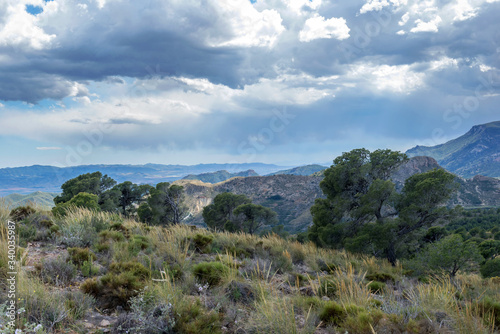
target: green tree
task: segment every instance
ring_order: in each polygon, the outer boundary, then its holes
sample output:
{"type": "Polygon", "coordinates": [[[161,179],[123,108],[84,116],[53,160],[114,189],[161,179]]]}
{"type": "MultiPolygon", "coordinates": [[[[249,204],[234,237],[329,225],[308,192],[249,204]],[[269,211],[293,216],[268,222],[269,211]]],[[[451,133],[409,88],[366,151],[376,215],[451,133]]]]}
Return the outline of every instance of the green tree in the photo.
{"type": "Polygon", "coordinates": [[[138,185],[129,181],[125,181],[102,193],[100,197],[100,203],[102,208],[108,211],[113,211],[116,209],[125,216],[128,216],[134,213],[138,204],[145,200],[144,198],[152,187],[148,185],[138,185]]]}
{"type": "Polygon", "coordinates": [[[319,184],[327,199],[317,199],[311,209],[313,217],[313,225],[309,230],[309,239],[321,246],[334,247],[344,247],[386,257],[394,266],[397,259],[397,246],[403,242],[407,242],[415,231],[425,226],[429,226],[448,214],[448,210],[442,206],[454,189],[454,176],[443,170],[434,170],[412,176],[406,180],[401,195],[396,192],[394,183],[389,179],[393,172],[408,159],[406,155],[389,150],[378,150],[371,152],[365,149],[357,149],[343,154],[335,159],[333,165],[325,171],[325,179],[319,184]]]}
{"type": "Polygon", "coordinates": [[[151,208],[147,202],[142,202],[144,203],[141,203],[137,210],[138,218],[139,216],[140,221],[147,224],[152,223],[153,219],[153,213],[151,208]]]}
{"type": "Polygon", "coordinates": [[[56,215],[63,216],[65,215],[68,208],[73,207],[87,208],[87,209],[99,211],[101,210],[98,201],[98,196],[94,194],[84,193],[86,192],[81,192],[73,197],[72,199],[67,202],[58,204],[52,208],[52,212],[56,215]]]}
{"type": "Polygon", "coordinates": [[[240,205],[234,209],[233,213],[237,217],[237,221],[240,229],[248,233],[253,234],[261,227],[265,225],[270,225],[278,223],[277,215],[274,211],[261,205],[258,205],[249,203],[240,205]]]}
{"type": "Polygon", "coordinates": [[[225,225],[235,220],[234,219],[233,210],[240,205],[252,203],[250,199],[244,195],[238,195],[227,192],[216,195],[214,199],[213,203],[209,205],[204,208],[202,213],[204,221],[209,228],[216,230],[225,230],[225,225]]]}
{"type": "Polygon", "coordinates": [[[466,271],[474,270],[478,268],[479,264],[483,259],[475,243],[469,242],[465,242],[459,234],[453,234],[427,246],[423,253],[420,255],[420,259],[427,268],[434,272],[444,272],[448,274],[450,278],[454,278],[459,270],[466,271]]]}
{"type": "Polygon", "coordinates": [[[187,214],[187,209],[184,203],[184,190],[182,186],[175,185],[171,185],[167,182],[156,184],[156,187],[150,189],[150,196],[148,199],[148,204],[151,209],[152,217],[152,223],[161,225],[180,224],[187,214]]]}
{"type": "Polygon", "coordinates": [[[116,181],[106,175],[103,176],[101,172],[96,172],[92,173],[83,174],[75,178],[71,179],[67,181],[61,186],[62,194],[54,198],[54,204],[64,203],[69,201],[78,194],[83,192],[96,195],[99,195],[107,189],[111,187],[116,184],[116,181]]]}
{"type": "Polygon", "coordinates": [[[500,277],[500,258],[495,258],[493,259],[488,260],[481,266],[480,271],[481,275],[485,278],[494,277],[500,277]]]}
{"type": "Polygon", "coordinates": [[[482,242],[481,242],[478,247],[481,254],[486,260],[494,258],[499,255],[500,255],[500,241],[498,240],[486,240],[482,242]]]}

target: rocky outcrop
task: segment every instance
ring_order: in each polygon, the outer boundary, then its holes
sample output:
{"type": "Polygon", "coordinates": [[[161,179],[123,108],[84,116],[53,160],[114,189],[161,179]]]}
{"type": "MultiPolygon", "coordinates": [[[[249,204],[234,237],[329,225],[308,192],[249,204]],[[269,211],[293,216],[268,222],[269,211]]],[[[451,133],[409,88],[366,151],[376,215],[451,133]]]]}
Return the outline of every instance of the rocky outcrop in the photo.
{"type": "Polygon", "coordinates": [[[289,232],[295,232],[305,230],[312,222],[312,217],[309,211],[315,199],[323,196],[319,184],[322,178],[318,177],[291,175],[275,175],[271,176],[238,177],[216,184],[209,184],[198,181],[184,180],[174,182],[184,187],[187,198],[187,204],[190,211],[190,217],[187,221],[194,224],[201,224],[203,221],[201,214],[204,206],[210,204],[215,196],[220,193],[227,192],[246,195],[256,204],[263,205],[272,209],[277,212],[280,223],[284,224],[289,232]]]}

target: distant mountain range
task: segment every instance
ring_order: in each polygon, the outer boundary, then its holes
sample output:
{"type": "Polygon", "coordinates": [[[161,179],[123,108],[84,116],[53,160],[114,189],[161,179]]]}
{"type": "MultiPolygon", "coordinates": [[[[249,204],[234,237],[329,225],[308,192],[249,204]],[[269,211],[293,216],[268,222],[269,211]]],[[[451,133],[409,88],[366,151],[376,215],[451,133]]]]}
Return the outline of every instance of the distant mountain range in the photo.
{"type": "Polygon", "coordinates": [[[61,168],[57,167],[36,165],[27,167],[5,168],[0,169],[0,196],[4,196],[15,193],[23,194],[27,194],[38,191],[47,192],[61,192],[60,186],[66,181],[79,175],[98,171],[111,177],[118,182],[130,181],[139,184],[155,184],[161,182],[169,182],[180,179],[190,174],[197,174],[215,172],[224,170],[230,173],[235,173],[252,170],[259,174],[267,174],[288,168],[271,164],[255,163],[244,163],[242,164],[201,164],[189,166],[183,165],[165,165],[157,164],[135,165],[87,165],[61,168]]]}
{"type": "MultiPolygon", "coordinates": [[[[211,184],[222,182],[234,177],[241,177],[258,176],[260,175],[253,170],[249,170],[241,172],[235,173],[230,173],[225,170],[215,172],[198,174],[191,174],[184,177],[183,180],[199,180],[206,183],[213,183],[211,184]]],[[[306,165],[278,171],[266,175],[298,175],[307,176],[322,171],[328,167],[320,165],[314,164],[312,165],[306,165]]]]}
{"type": "Polygon", "coordinates": [[[277,172],[269,174],[270,175],[277,175],[281,174],[288,175],[299,175],[306,176],[314,174],[324,170],[328,168],[328,167],[321,165],[315,164],[311,164],[313,165],[309,165],[301,166],[285,170],[281,170],[277,172]]]}
{"type": "Polygon", "coordinates": [[[405,152],[409,157],[422,156],[429,156],[437,160],[440,165],[449,171],[465,178],[471,178],[477,175],[493,177],[500,177],[500,121],[473,126],[467,133],[455,139],[440,145],[431,147],[421,146],[417,146],[405,152]]]}
{"type": "Polygon", "coordinates": [[[260,175],[253,170],[249,170],[241,172],[235,173],[230,173],[224,170],[214,172],[198,174],[199,175],[192,174],[185,176],[182,180],[197,180],[201,181],[205,183],[219,183],[234,177],[241,177],[258,176],[260,175]]]}

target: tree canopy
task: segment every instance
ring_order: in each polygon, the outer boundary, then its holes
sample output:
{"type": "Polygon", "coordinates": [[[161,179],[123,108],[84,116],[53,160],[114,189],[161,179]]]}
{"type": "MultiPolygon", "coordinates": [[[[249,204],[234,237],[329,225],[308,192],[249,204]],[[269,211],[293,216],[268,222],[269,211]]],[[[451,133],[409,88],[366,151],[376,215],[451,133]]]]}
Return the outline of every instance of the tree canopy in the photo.
{"type": "Polygon", "coordinates": [[[217,195],[214,199],[213,203],[205,207],[203,211],[203,217],[205,222],[209,228],[234,232],[237,231],[242,231],[253,234],[262,227],[278,223],[277,215],[274,211],[261,205],[253,204],[251,200],[244,195],[237,195],[232,193],[226,192],[217,195]]]}
{"type": "Polygon", "coordinates": [[[101,193],[115,185],[116,181],[106,175],[103,176],[101,172],[94,172],[80,175],[74,178],[67,181],[61,186],[62,194],[54,198],[54,204],[64,203],[69,201],[78,194],[83,192],[100,196],[101,193]]]}
{"type": "Polygon", "coordinates": [[[153,224],[165,225],[176,224],[180,224],[187,215],[187,209],[184,203],[184,190],[182,186],[172,185],[167,182],[157,183],[156,187],[150,189],[150,196],[147,201],[148,208],[144,205],[140,208],[139,215],[140,219],[145,222],[149,220],[153,224]]]}
{"type": "Polygon", "coordinates": [[[226,192],[217,195],[214,199],[213,203],[207,206],[203,210],[203,218],[208,227],[215,230],[225,230],[228,226],[224,225],[229,224],[235,219],[233,212],[239,205],[252,203],[250,199],[244,195],[237,195],[232,193],[226,192]]]}
{"type": "Polygon", "coordinates": [[[320,184],[326,199],[317,199],[311,209],[313,217],[313,225],[309,230],[309,238],[318,245],[330,247],[345,247],[350,250],[367,252],[379,256],[385,256],[394,266],[397,259],[397,245],[423,226],[429,226],[447,214],[447,210],[441,205],[448,199],[455,188],[453,175],[441,169],[437,169],[424,173],[414,175],[407,179],[401,193],[397,193],[394,182],[390,178],[393,172],[408,160],[405,154],[389,150],[378,150],[371,152],[365,149],[355,149],[336,158],[332,166],[324,172],[325,177],[320,184]]]}

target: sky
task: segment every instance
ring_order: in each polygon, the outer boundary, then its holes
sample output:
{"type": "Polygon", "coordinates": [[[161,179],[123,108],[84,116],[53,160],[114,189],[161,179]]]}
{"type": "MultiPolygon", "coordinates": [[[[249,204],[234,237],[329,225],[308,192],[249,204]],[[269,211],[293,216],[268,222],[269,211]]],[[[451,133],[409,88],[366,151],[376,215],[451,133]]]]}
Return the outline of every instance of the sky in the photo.
{"type": "Polygon", "coordinates": [[[406,150],[416,145],[437,145],[465,133],[474,125],[500,120],[500,0],[336,0],[150,0],[136,1],[114,0],[0,0],[0,168],[39,164],[63,167],[86,164],[175,164],[263,162],[289,166],[313,163],[328,163],[343,152],[356,148],[406,150]]]}

